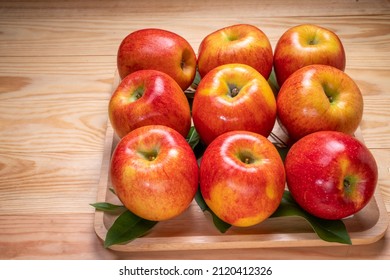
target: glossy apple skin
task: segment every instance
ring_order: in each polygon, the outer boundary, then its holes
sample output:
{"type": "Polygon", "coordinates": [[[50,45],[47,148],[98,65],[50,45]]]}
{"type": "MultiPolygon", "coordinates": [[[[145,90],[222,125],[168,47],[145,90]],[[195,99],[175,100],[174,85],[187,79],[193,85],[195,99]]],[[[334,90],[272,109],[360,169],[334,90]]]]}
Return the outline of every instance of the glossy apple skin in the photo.
{"type": "Polygon", "coordinates": [[[219,218],[228,223],[235,226],[244,227],[255,225],[267,219],[277,208],[280,204],[285,187],[285,172],[282,160],[276,149],[270,141],[263,136],[258,134],[246,131],[232,131],[224,134],[215,139],[207,148],[202,158],[200,165],[200,189],[203,197],[206,203],[209,207],[219,218]]]}
{"type": "Polygon", "coordinates": [[[193,49],[187,40],[175,33],[166,30],[150,28],[138,30],[127,35],[122,41],[118,49],[117,56],[117,66],[119,74],[122,79],[129,74],[138,70],[151,69],[162,71],[172,77],[180,86],[184,90],[188,88],[193,82],[196,72],[196,55],[193,49]]]}
{"type": "Polygon", "coordinates": [[[216,67],[224,64],[239,63],[250,65],[260,73],[261,73],[267,80],[272,70],[273,62],[273,56],[272,47],[268,38],[265,33],[255,26],[247,24],[239,24],[226,27],[215,31],[204,38],[201,43],[198,50],[198,68],[199,74],[203,77],[211,70],[216,67]]]}
{"type": "Polygon", "coordinates": [[[139,127],[149,125],[163,125],[168,126],[176,130],[186,138],[191,125],[191,115],[188,101],[179,85],[169,76],[162,72],[154,70],[141,70],[130,74],[123,79],[114,92],[110,99],[108,111],[110,121],[115,131],[119,137],[123,137],[131,131],[139,127]]]}
{"type": "Polygon", "coordinates": [[[285,165],[288,187],[292,196],[301,207],[313,215],[321,218],[334,220],[344,218],[354,214],[361,210],[369,202],[373,195],[377,184],[378,173],[376,161],[366,146],[353,137],[344,133],[332,131],[322,131],[308,135],[297,142],[292,146],[285,159],[285,165]]]}
{"type": "Polygon", "coordinates": [[[330,30],[313,24],[304,24],[290,28],[281,36],[276,45],[273,57],[275,74],[279,86],[281,86],[290,75],[299,69],[307,65],[316,64],[320,64],[329,65],[344,71],[346,63],[346,54],[342,43],[337,34],[330,30]]]}
{"type": "Polygon", "coordinates": [[[310,133],[323,130],[331,130],[343,132],[349,134],[353,134],[358,127],[362,119],[363,111],[363,99],[359,88],[355,82],[344,72],[336,68],[325,65],[310,65],[302,68],[291,75],[282,86],[277,96],[277,110],[279,121],[292,139],[297,140],[310,133]]]}
{"type": "Polygon", "coordinates": [[[179,215],[186,210],[193,199],[198,187],[198,165],[194,154],[184,137],[174,130],[165,126],[145,126],[131,132],[121,139],[113,152],[110,169],[111,181],[116,194],[126,208],[138,216],[148,220],[159,221],[170,219],[179,215]]]}
{"type": "Polygon", "coordinates": [[[192,114],[194,125],[202,140],[206,145],[210,144],[216,137],[226,132],[236,130],[245,130],[255,132],[267,137],[272,130],[276,120],[276,103],[274,95],[268,83],[260,73],[250,66],[242,64],[226,64],[213,69],[201,80],[198,86],[194,97],[192,109],[192,114]],[[233,97],[231,89],[235,87],[239,88],[239,93],[233,97]]]}

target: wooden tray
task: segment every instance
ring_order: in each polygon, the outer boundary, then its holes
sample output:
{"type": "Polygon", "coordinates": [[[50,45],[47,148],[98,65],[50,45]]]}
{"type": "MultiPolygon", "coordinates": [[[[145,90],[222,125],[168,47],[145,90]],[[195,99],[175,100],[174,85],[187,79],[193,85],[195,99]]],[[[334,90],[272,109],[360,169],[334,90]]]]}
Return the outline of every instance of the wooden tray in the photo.
{"type": "MultiPolygon", "coordinates": [[[[304,219],[299,217],[285,217],[271,218],[255,226],[244,228],[231,227],[225,234],[221,234],[214,226],[210,217],[202,211],[194,200],[187,210],[182,214],[174,219],[158,223],[148,234],[129,243],[122,245],[114,245],[109,248],[118,251],[161,251],[184,250],[221,249],[248,248],[284,247],[327,246],[350,246],[337,243],[324,241],[319,238],[304,219]]],[[[388,224],[388,214],[381,196],[379,187],[377,187],[374,196],[368,205],[358,213],[344,220],[353,245],[357,245],[373,243],[380,239],[385,234],[388,224]]],[[[98,187],[97,202],[109,202],[120,205],[118,198],[109,190],[111,187],[109,172],[110,161],[112,152],[119,140],[108,121],[107,127],[101,175],[98,187]]],[[[94,226],[98,237],[104,240],[107,232],[117,216],[96,210],[94,226]]],[[[286,141],[286,136],[276,123],[273,133],[286,141]]],[[[360,129],[355,136],[362,141],[360,129]]],[[[271,137],[271,141],[276,142],[271,137]]]]}

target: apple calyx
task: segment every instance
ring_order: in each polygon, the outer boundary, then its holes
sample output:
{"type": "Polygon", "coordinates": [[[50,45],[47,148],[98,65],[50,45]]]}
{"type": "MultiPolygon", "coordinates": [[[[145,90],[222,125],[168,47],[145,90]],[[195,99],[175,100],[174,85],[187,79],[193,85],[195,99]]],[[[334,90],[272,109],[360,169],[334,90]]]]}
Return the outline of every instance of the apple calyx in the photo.
{"type": "Polygon", "coordinates": [[[358,183],[359,179],[354,176],[348,175],[344,177],[343,182],[344,198],[351,202],[353,202],[356,206],[360,207],[364,202],[364,198],[357,188],[358,188],[358,183]]]}
{"type": "Polygon", "coordinates": [[[349,194],[348,195],[352,194],[357,183],[357,179],[355,177],[351,176],[346,176],[343,180],[343,186],[345,193],[349,194]]]}

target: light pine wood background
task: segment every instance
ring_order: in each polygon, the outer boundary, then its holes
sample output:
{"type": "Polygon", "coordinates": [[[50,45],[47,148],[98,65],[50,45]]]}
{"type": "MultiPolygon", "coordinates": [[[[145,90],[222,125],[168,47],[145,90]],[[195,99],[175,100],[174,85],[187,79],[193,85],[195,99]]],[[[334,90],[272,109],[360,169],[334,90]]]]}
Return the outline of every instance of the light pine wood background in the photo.
{"type": "Polygon", "coordinates": [[[107,120],[107,108],[116,68],[116,53],[121,40],[129,33],[141,28],[156,27],[176,32],[187,39],[196,51],[202,39],[214,30],[236,23],[247,23],[255,25],[266,32],[274,48],[278,39],[288,28],[301,23],[314,23],[331,29],[337,33],[344,44],[347,55],[346,71],[358,84],[364,96],[365,107],[361,129],[366,144],[375,156],[379,166],[379,185],[388,213],[390,209],[390,38],[390,4],[388,0],[295,1],[271,0],[157,1],[91,1],[6,1],[0,0],[0,259],[137,259],[202,258],[331,259],[390,259],[390,235],[389,230],[383,239],[373,244],[360,246],[262,249],[197,251],[120,253],[104,249],[93,228],[94,210],[89,204],[95,202],[102,161],[107,120]]]}

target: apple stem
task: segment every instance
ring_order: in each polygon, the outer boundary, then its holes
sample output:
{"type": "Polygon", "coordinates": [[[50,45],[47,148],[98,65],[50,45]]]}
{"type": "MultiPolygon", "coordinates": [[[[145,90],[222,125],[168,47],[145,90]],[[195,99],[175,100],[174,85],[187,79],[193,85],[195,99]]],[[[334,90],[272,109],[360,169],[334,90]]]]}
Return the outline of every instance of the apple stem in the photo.
{"type": "Polygon", "coordinates": [[[138,151],[138,154],[143,158],[148,161],[153,161],[157,158],[158,152],[159,151],[153,150],[151,151],[138,151]]]}
{"type": "Polygon", "coordinates": [[[241,151],[240,153],[239,151],[238,157],[240,161],[246,164],[251,164],[255,162],[256,160],[250,152],[245,151],[241,151]]]}
{"type": "Polygon", "coordinates": [[[323,88],[324,92],[328,99],[330,103],[333,103],[335,99],[336,97],[337,99],[337,92],[332,85],[328,84],[323,84],[323,88]]]}
{"type": "Polygon", "coordinates": [[[229,95],[230,97],[234,97],[238,95],[239,91],[240,90],[236,87],[233,87],[230,91],[229,95]]]}
{"type": "Polygon", "coordinates": [[[136,88],[131,94],[130,98],[129,98],[131,102],[134,102],[142,97],[144,93],[144,89],[141,85],[141,87],[136,88]]]}

